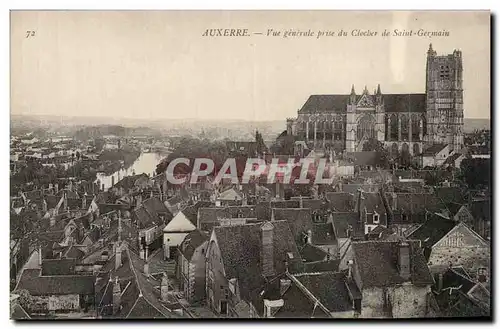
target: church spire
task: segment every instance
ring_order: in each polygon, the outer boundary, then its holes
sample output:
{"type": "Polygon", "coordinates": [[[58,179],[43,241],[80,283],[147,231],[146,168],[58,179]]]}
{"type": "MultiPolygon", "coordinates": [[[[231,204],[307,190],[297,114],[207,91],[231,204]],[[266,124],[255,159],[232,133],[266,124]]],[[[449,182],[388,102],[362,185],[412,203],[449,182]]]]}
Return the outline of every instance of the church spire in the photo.
{"type": "Polygon", "coordinates": [[[354,84],[353,84],[351,89],[350,100],[350,104],[352,105],[356,103],[356,95],[354,87],[354,84]]]}
{"type": "Polygon", "coordinates": [[[433,51],[432,43],[430,43],[429,46],[428,53],[427,51],[428,56],[434,56],[436,55],[436,51],[434,49],[433,51]]]}
{"type": "Polygon", "coordinates": [[[376,93],[377,95],[381,95],[381,91],[380,84],[378,84],[376,93]]]}

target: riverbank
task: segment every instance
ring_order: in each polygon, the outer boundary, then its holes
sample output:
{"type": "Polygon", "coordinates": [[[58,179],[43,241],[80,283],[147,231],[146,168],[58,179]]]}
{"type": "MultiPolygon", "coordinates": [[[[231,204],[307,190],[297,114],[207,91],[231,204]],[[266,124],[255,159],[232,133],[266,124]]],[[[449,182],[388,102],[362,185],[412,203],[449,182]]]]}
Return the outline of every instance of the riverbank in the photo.
{"type": "Polygon", "coordinates": [[[97,181],[99,181],[99,186],[104,185],[105,190],[106,189],[112,186],[113,182],[116,183],[121,179],[126,176],[142,174],[153,175],[155,171],[157,165],[161,160],[167,156],[166,154],[154,153],[140,153],[133,163],[128,165],[122,164],[117,170],[110,173],[102,172],[97,173],[97,181]]]}
{"type": "Polygon", "coordinates": [[[99,162],[101,162],[98,168],[98,172],[101,172],[107,175],[110,175],[122,169],[130,166],[140,157],[141,153],[140,149],[130,148],[125,148],[118,150],[106,150],[102,152],[99,156],[99,162]]]}

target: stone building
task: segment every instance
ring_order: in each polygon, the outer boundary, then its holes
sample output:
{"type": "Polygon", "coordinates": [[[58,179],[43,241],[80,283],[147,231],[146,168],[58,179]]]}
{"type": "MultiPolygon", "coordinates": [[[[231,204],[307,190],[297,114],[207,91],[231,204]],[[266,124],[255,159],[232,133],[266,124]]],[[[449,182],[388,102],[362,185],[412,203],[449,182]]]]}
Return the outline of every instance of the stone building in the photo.
{"type": "MultiPolygon", "coordinates": [[[[366,86],[362,92],[358,95],[353,84],[350,94],[311,95],[299,111],[297,118],[287,118],[287,135],[294,135],[297,141],[304,141],[309,149],[329,150],[354,152],[361,151],[365,142],[373,137],[383,143],[392,152],[408,152],[412,155],[420,154],[427,147],[436,143],[449,144],[451,150],[459,150],[463,145],[463,103],[462,52],[455,49],[452,54],[438,56],[431,44],[427,53],[426,74],[426,86],[425,93],[396,94],[383,94],[379,84],[374,92],[370,93],[366,86]]],[[[305,144],[296,142],[298,147],[305,144]]]]}

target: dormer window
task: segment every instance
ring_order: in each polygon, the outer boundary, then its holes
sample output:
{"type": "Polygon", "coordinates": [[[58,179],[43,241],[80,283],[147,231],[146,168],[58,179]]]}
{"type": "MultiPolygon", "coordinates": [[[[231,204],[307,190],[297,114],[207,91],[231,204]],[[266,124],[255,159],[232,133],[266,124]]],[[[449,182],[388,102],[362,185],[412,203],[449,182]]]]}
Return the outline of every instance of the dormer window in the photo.
{"type": "Polygon", "coordinates": [[[379,214],[375,213],[373,216],[373,223],[375,224],[379,224],[379,219],[380,221],[379,216],[380,218],[379,214]]]}

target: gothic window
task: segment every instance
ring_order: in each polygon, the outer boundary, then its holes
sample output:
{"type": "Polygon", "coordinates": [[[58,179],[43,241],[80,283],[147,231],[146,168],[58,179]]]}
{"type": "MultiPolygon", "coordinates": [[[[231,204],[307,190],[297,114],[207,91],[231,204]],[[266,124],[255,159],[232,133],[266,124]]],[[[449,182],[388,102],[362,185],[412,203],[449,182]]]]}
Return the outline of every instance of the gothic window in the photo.
{"type": "Polygon", "coordinates": [[[376,137],[375,136],[375,121],[373,117],[373,116],[367,114],[362,117],[361,118],[358,122],[357,133],[357,139],[360,140],[364,138],[368,139],[376,137]]]}
{"type": "Polygon", "coordinates": [[[397,143],[393,143],[391,149],[391,154],[394,158],[395,157],[397,156],[399,152],[397,143]]]}
{"type": "Polygon", "coordinates": [[[340,140],[342,139],[343,129],[343,123],[340,121],[336,121],[334,124],[334,139],[336,140],[340,140]]]}
{"type": "Polygon", "coordinates": [[[425,115],[422,115],[421,118],[421,124],[423,132],[424,137],[427,133],[427,124],[425,115]]]}
{"type": "Polygon", "coordinates": [[[411,136],[413,141],[419,140],[420,128],[420,119],[418,115],[412,115],[411,120],[412,136],[411,136]]]}
{"type": "Polygon", "coordinates": [[[401,119],[401,136],[402,140],[408,140],[409,138],[409,119],[406,115],[402,115],[400,119],[401,119]]]}
{"type": "Polygon", "coordinates": [[[414,144],[413,147],[413,154],[415,155],[419,155],[420,153],[420,148],[418,144],[414,144]]]}
{"type": "Polygon", "coordinates": [[[398,140],[398,119],[397,115],[393,114],[392,114],[389,119],[390,119],[390,134],[389,138],[391,141],[398,140]]]}
{"type": "Polygon", "coordinates": [[[440,78],[443,79],[449,79],[450,74],[450,70],[448,65],[441,65],[440,68],[440,78]]]}

